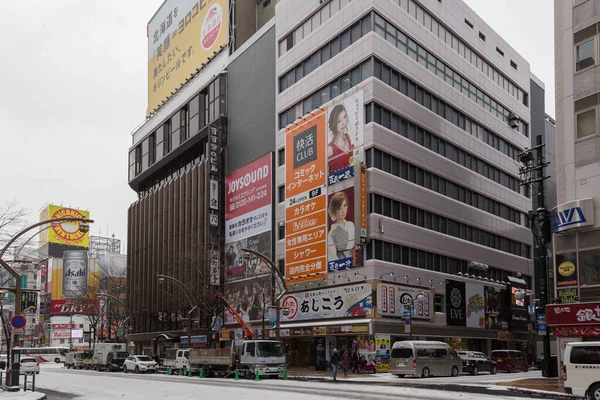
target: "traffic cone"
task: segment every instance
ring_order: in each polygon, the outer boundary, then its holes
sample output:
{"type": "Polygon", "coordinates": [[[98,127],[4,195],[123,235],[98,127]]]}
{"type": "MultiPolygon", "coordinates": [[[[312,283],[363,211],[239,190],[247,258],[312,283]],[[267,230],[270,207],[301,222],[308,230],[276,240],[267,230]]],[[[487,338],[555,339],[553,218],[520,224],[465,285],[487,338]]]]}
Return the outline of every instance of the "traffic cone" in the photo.
{"type": "Polygon", "coordinates": [[[179,372],[179,376],[182,376],[183,375],[182,370],[180,367],[179,372]]]}
{"type": "Polygon", "coordinates": [[[200,378],[204,378],[204,368],[202,367],[201,366],[199,376],[200,378]]]}
{"type": "Polygon", "coordinates": [[[239,373],[238,369],[235,369],[235,375],[234,380],[239,380],[239,373]]]}
{"type": "Polygon", "coordinates": [[[157,374],[159,370],[158,371],[158,367],[157,366],[154,370],[154,373],[157,374]]]}
{"type": "Polygon", "coordinates": [[[255,369],[255,381],[260,381],[260,378],[258,369],[255,369]]]}
{"type": "Polygon", "coordinates": [[[284,370],[283,379],[286,380],[288,379],[288,376],[287,369],[284,370]]]}
{"type": "Polygon", "coordinates": [[[167,375],[171,375],[172,374],[171,367],[168,367],[167,370],[167,375]]]}
{"type": "Polygon", "coordinates": [[[191,367],[188,371],[188,375],[186,376],[191,377],[192,377],[192,372],[191,367]]]}

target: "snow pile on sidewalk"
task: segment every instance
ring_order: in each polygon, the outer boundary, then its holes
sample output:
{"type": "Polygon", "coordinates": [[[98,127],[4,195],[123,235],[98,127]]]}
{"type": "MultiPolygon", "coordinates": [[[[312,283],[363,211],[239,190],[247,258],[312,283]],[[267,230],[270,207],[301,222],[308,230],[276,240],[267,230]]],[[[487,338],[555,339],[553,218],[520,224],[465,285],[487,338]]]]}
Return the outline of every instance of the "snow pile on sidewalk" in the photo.
{"type": "Polygon", "coordinates": [[[23,392],[25,391],[14,392],[0,391],[0,398],[3,400],[40,400],[45,398],[47,396],[41,392],[29,392],[31,391],[23,392]]]}

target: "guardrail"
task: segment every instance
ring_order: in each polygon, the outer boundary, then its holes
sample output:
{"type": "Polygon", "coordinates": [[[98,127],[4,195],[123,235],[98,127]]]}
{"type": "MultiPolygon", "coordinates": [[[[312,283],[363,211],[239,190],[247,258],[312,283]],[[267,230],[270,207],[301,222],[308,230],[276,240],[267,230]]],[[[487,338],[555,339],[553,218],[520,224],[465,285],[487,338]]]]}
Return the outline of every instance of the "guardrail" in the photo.
{"type": "MultiPolygon", "coordinates": [[[[30,391],[34,392],[36,391],[35,386],[36,375],[37,374],[33,373],[31,374],[27,374],[19,375],[24,377],[23,387],[23,391],[27,392],[28,388],[28,381],[30,384],[30,391]],[[32,377],[31,381],[27,380],[30,375],[32,377]]],[[[5,372],[5,370],[0,370],[0,382],[3,382],[3,376],[5,372]]]]}

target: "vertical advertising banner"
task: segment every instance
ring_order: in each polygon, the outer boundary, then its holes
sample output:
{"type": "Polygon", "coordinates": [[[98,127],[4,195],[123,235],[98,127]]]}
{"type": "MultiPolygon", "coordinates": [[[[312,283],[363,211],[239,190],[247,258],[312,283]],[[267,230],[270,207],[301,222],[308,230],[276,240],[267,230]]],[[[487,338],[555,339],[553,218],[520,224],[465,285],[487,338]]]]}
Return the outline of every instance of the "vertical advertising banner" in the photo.
{"type": "Polygon", "coordinates": [[[466,326],[472,328],[481,328],[485,329],[485,299],[484,286],[470,283],[466,283],[465,287],[466,299],[467,302],[466,307],[466,326]]]}
{"type": "Polygon", "coordinates": [[[362,160],[362,156],[364,117],[363,118],[364,107],[363,92],[359,91],[353,95],[334,102],[332,106],[328,107],[327,114],[327,136],[328,184],[331,185],[350,178],[354,176],[354,170],[353,166],[359,164],[362,160]]]}
{"type": "Polygon", "coordinates": [[[79,312],[83,314],[97,313],[97,307],[98,303],[96,296],[98,292],[100,280],[100,272],[99,263],[94,259],[88,259],[87,251],[65,251],[62,259],[52,259],[51,288],[51,300],[50,304],[51,314],[62,314],[74,312],[79,312]]]}
{"type": "Polygon", "coordinates": [[[466,327],[466,288],[464,282],[456,281],[447,279],[445,284],[446,294],[446,315],[447,325],[452,326],[457,326],[466,327]]]}
{"type": "Polygon", "coordinates": [[[577,275],[577,269],[576,265],[577,261],[577,254],[574,252],[568,253],[558,254],[555,256],[556,262],[556,286],[562,287],[567,286],[576,286],[578,282],[577,275]]]}
{"type": "Polygon", "coordinates": [[[229,37],[229,0],[166,0],[148,24],[148,114],[152,113],[178,89],[203,64],[207,63],[222,46],[227,45],[229,37]]]}
{"type": "Polygon", "coordinates": [[[319,109],[286,129],[286,182],[285,195],[286,217],[286,276],[287,280],[304,281],[322,279],[326,271],[326,227],[327,223],[326,184],[327,175],[326,136],[326,110],[319,109]]]}
{"type": "Polygon", "coordinates": [[[484,290],[485,292],[485,310],[486,322],[485,329],[501,329],[500,322],[500,317],[502,313],[503,309],[503,303],[501,294],[501,290],[495,288],[486,286],[484,290]]]}
{"type": "Polygon", "coordinates": [[[328,212],[327,247],[328,272],[336,272],[358,266],[362,266],[362,253],[356,256],[354,253],[360,250],[360,246],[356,246],[356,241],[355,212],[356,208],[355,199],[355,188],[352,180],[348,180],[337,185],[334,192],[329,193],[327,212],[328,212]]]}

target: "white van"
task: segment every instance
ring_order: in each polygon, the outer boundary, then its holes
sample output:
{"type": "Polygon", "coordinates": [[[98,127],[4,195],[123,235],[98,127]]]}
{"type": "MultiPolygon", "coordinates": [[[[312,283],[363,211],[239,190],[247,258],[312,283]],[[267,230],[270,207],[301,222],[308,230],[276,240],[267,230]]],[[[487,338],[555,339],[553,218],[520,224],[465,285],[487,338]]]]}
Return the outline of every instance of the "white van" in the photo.
{"type": "Polygon", "coordinates": [[[447,344],[443,342],[435,341],[401,341],[393,344],[390,361],[390,373],[403,377],[407,375],[415,375],[423,378],[427,378],[431,376],[457,376],[462,370],[462,360],[456,351],[447,344]]]}
{"type": "Polygon", "coordinates": [[[575,342],[567,343],[564,355],[563,373],[564,377],[564,389],[566,393],[571,394],[588,399],[600,400],[600,342],[596,342],[575,342]]]}

